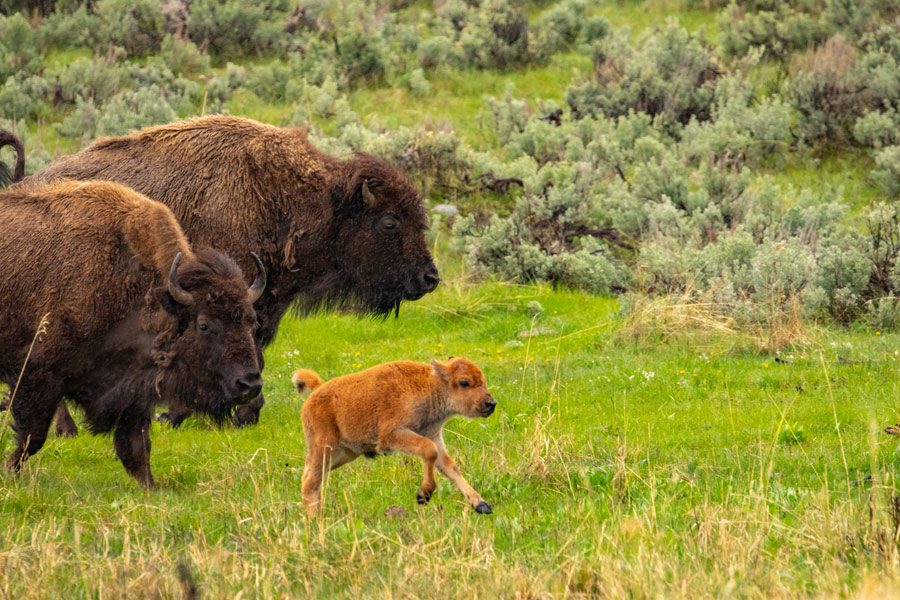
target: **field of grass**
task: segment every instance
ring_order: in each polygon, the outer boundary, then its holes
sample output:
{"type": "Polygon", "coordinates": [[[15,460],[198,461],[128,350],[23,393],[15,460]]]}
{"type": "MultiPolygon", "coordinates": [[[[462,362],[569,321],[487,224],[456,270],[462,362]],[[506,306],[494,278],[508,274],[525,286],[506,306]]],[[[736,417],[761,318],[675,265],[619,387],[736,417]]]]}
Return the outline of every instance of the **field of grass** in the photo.
{"type": "Polygon", "coordinates": [[[219,429],[194,416],[178,431],[154,424],[152,464],[160,491],[143,492],[118,464],[109,437],[51,438],[19,476],[0,475],[0,598],[180,597],[193,585],[207,598],[352,597],[668,597],[848,595],[861,588],[879,596],[895,590],[900,500],[896,474],[898,441],[881,430],[900,420],[897,376],[900,336],[868,331],[852,333],[809,331],[806,342],[776,356],[763,352],[754,338],[734,333],[686,332],[666,339],[625,326],[617,301],[548,287],[466,282],[452,256],[439,255],[449,281],[435,293],[403,308],[399,319],[373,320],[329,314],[286,320],[267,354],[265,406],[259,426],[244,430],[219,429]],[[419,459],[396,455],[351,463],[328,478],[324,515],[309,521],[301,502],[300,483],[305,447],[299,415],[301,404],[288,379],[294,367],[310,367],[328,378],[390,360],[443,358],[466,355],[481,365],[499,405],[491,419],[450,421],[445,439],[464,473],[494,508],[494,515],[477,515],[443,477],[429,507],[414,503],[422,469],[419,459]],[[385,514],[392,505],[406,509],[400,517],[385,514]]]}
{"type": "MultiPolygon", "coordinates": [[[[266,354],[265,405],[258,426],[237,431],[193,416],[178,430],[154,424],[151,462],[159,491],[145,492],[122,469],[108,436],[52,437],[17,477],[0,470],[0,598],[391,598],[900,597],[900,485],[896,480],[900,440],[883,429],[900,421],[900,336],[859,327],[846,330],[808,328],[801,341],[773,355],[753,332],[715,331],[669,323],[673,336],[625,319],[618,300],[544,286],[470,281],[459,257],[439,242],[435,253],[445,281],[436,292],[402,307],[399,319],[376,320],[331,313],[285,320],[266,354]],[[493,515],[477,515],[448,480],[438,475],[438,491],[426,508],[414,502],[423,471],[420,460],[400,455],[355,461],[328,478],[322,517],[310,521],[301,502],[300,481],[305,453],[299,398],[290,384],[291,371],[303,365],[329,378],[387,361],[465,356],[480,364],[499,405],[490,419],[450,421],[446,428],[447,448],[473,486],[493,505],[493,515]]],[[[430,78],[435,93],[427,99],[413,98],[405,89],[373,86],[350,93],[352,109],[389,127],[446,121],[478,150],[497,146],[478,124],[484,95],[500,96],[511,82],[518,97],[561,99],[566,86],[592,65],[583,55],[557,54],[548,66],[511,73],[448,70],[430,78]]],[[[867,177],[869,158],[847,154],[783,163],[776,157],[759,172],[784,187],[842,186],[854,211],[861,210],[876,194],[867,177]]],[[[715,36],[715,14],[678,1],[598,2],[596,9],[617,26],[630,25],[634,34],[676,16],[685,27],[715,36]]],[[[244,91],[227,104],[230,113],[285,124],[294,106],[269,104],[244,91]]],[[[41,140],[50,153],[72,151],[76,142],[61,140],[50,126],[41,126],[41,140]]],[[[0,455],[11,451],[11,430],[0,439],[0,455]]],[[[50,59],[62,63],[82,54],[58,51],[50,59]]]]}

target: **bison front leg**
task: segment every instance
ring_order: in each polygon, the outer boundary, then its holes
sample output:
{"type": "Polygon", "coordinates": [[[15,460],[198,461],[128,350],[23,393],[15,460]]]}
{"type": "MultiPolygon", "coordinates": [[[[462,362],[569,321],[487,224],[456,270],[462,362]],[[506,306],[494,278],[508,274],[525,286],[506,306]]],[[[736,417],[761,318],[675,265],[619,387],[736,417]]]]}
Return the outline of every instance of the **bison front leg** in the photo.
{"type": "Polygon", "coordinates": [[[44,374],[36,367],[33,372],[38,376],[23,380],[11,405],[12,416],[15,421],[15,429],[17,433],[17,446],[6,462],[8,468],[18,470],[30,456],[36,453],[45,443],[55,410],[60,400],[59,387],[49,378],[44,379],[44,374]]]}
{"type": "Polygon", "coordinates": [[[124,467],[143,486],[149,489],[155,489],[155,485],[150,468],[149,462],[151,443],[149,435],[150,419],[150,414],[134,413],[130,414],[126,413],[119,418],[114,435],[114,446],[117,454],[124,467]]]}
{"type": "Polygon", "coordinates": [[[437,464],[438,470],[445,476],[456,484],[456,485],[464,495],[469,504],[479,513],[488,514],[492,513],[490,505],[486,503],[480,495],[468,482],[462,475],[460,470],[453,460],[449,457],[441,435],[439,435],[435,441],[438,453],[437,464]]]}

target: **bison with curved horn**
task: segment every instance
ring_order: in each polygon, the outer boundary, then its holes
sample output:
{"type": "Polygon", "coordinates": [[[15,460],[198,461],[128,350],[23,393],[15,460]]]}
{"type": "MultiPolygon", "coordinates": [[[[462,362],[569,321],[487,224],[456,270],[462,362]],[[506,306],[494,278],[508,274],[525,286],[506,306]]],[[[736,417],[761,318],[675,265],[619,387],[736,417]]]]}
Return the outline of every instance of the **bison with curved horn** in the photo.
{"type": "Polygon", "coordinates": [[[219,250],[192,249],[169,208],[120,185],[108,182],[62,182],[41,186],[15,188],[0,193],[0,307],[0,379],[15,389],[10,405],[17,435],[17,445],[6,464],[15,470],[44,444],[54,411],[65,396],[83,407],[89,427],[97,433],[113,430],[114,448],[127,471],[146,487],[155,487],[149,464],[149,429],[154,405],[175,398],[190,402],[189,408],[224,420],[233,408],[259,395],[262,383],[254,335],[258,322],[252,304],[262,296],[267,277],[259,258],[257,278],[249,288],[238,265],[219,250]],[[42,325],[44,329],[31,349],[32,340],[42,325]]]}
{"type": "MultiPolygon", "coordinates": [[[[269,286],[256,306],[260,324],[256,339],[261,351],[275,337],[279,321],[293,303],[302,312],[325,306],[351,307],[361,312],[385,316],[398,311],[402,301],[420,298],[437,287],[439,277],[425,241],[426,215],[420,196],[411,181],[388,162],[361,152],[343,161],[319,151],[308,140],[304,129],[284,129],[232,116],[208,116],[179,123],[149,128],[129,136],[101,139],[80,153],[59,159],[24,182],[46,182],[61,178],[110,180],[121,183],[169,206],[192,242],[219,248],[248,266],[245,256],[257,248],[269,276],[269,286]]],[[[237,425],[255,423],[264,400],[261,396],[233,415],[237,425]]],[[[191,412],[170,403],[170,419],[175,426],[191,412]]]]}

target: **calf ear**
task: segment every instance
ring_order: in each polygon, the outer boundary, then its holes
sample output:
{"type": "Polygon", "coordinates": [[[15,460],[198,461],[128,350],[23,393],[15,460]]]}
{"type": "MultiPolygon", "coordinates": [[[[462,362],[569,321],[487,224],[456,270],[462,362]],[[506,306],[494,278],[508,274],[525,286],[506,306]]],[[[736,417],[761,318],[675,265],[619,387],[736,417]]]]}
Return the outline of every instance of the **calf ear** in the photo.
{"type": "Polygon", "coordinates": [[[441,363],[432,358],[431,363],[434,373],[444,382],[448,382],[450,377],[449,371],[445,364],[441,363]]]}

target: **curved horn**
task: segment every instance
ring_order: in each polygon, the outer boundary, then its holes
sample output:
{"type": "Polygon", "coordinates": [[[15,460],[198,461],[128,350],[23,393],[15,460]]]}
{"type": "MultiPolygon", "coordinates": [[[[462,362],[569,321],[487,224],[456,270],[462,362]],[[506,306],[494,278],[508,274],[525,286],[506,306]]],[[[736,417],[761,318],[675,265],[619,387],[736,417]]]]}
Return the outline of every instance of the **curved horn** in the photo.
{"type": "Polygon", "coordinates": [[[190,306],[194,300],[191,294],[182,288],[177,279],[177,271],[183,253],[179,252],[176,255],[169,273],[167,287],[170,294],[178,303],[186,306],[190,306]]]}
{"type": "Polygon", "coordinates": [[[256,264],[258,272],[257,277],[248,290],[248,298],[251,303],[255,303],[262,295],[267,283],[267,275],[263,263],[256,253],[251,253],[252,256],[256,264]]]}
{"type": "Polygon", "coordinates": [[[0,130],[0,148],[7,145],[13,146],[16,152],[17,157],[12,178],[12,183],[19,183],[24,177],[24,145],[21,139],[9,131],[4,130],[0,130]]]}

